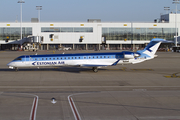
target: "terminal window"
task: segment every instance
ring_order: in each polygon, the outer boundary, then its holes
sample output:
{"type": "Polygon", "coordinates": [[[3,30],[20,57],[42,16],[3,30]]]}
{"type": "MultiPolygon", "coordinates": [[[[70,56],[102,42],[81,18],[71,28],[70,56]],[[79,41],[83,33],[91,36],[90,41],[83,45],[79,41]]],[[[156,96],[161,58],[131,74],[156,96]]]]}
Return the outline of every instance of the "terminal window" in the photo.
{"type": "Polygon", "coordinates": [[[75,33],[80,32],[93,32],[93,27],[42,27],[41,30],[41,32],[71,32],[75,33]]]}
{"type": "Polygon", "coordinates": [[[154,38],[162,38],[168,40],[174,40],[175,32],[175,28],[127,28],[111,27],[103,27],[102,30],[102,37],[105,37],[107,41],[108,40],[124,40],[122,41],[127,40],[150,40],[154,38]]]}
{"type": "MultiPolygon", "coordinates": [[[[8,36],[9,41],[10,40],[17,40],[21,38],[21,28],[19,27],[0,27],[0,40],[6,40],[8,36]]],[[[22,36],[23,38],[28,36],[31,35],[32,35],[32,28],[30,27],[22,27],[22,36]]]]}

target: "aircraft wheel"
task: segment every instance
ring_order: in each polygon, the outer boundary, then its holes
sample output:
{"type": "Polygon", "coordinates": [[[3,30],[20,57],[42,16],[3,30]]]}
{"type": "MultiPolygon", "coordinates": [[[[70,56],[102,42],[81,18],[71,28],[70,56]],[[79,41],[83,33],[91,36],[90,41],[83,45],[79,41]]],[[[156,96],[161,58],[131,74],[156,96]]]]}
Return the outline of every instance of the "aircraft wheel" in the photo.
{"type": "Polygon", "coordinates": [[[16,66],[15,69],[16,73],[18,70],[18,68],[16,66]]]}
{"type": "Polygon", "coordinates": [[[96,74],[98,72],[98,68],[97,67],[93,67],[93,70],[96,74]]]}

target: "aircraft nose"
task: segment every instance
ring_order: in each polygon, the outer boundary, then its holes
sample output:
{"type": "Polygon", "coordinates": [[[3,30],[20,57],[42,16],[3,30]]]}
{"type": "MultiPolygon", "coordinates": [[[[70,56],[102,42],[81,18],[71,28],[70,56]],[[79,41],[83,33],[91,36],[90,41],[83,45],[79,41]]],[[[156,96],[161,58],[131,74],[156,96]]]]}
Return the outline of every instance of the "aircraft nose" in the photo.
{"type": "Polygon", "coordinates": [[[6,65],[8,66],[12,66],[15,65],[11,62],[10,62],[6,65]]]}
{"type": "Polygon", "coordinates": [[[11,62],[7,64],[8,67],[12,69],[14,68],[13,65],[13,63],[11,62]]]}
{"type": "Polygon", "coordinates": [[[7,66],[11,66],[11,62],[7,64],[7,66]]]}

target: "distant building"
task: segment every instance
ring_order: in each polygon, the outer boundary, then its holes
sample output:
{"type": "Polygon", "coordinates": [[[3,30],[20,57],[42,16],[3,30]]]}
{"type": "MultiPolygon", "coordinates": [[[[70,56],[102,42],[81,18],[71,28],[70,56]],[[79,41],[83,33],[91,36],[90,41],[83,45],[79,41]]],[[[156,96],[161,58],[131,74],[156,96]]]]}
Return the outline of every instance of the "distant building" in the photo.
{"type": "MultiPolygon", "coordinates": [[[[7,49],[14,49],[12,48],[21,44],[27,43],[27,38],[28,39],[36,38],[40,40],[35,40],[41,44],[41,49],[44,50],[56,49],[61,46],[67,47],[71,47],[73,49],[89,49],[117,49],[138,48],[144,47],[151,39],[156,38],[162,38],[168,40],[174,41],[175,31],[175,14],[166,14],[161,16],[161,18],[151,23],[137,23],[131,22],[133,23],[127,22],[102,23],[100,19],[88,19],[88,22],[49,22],[45,22],[38,23],[38,18],[33,18],[30,23],[22,23],[22,35],[26,40],[20,40],[20,23],[0,23],[0,50],[7,49]],[[40,38],[36,36],[41,36],[40,38]]],[[[180,22],[180,14],[178,14],[178,34],[180,29],[179,30],[180,25],[179,20],[180,22]]],[[[29,42],[33,42],[33,40],[29,40],[29,42]]]]}
{"type": "Polygon", "coordinates": [[[39,22],[38,18],[31,18],[31,22],[34,23],[38,23],[39,22]]]}

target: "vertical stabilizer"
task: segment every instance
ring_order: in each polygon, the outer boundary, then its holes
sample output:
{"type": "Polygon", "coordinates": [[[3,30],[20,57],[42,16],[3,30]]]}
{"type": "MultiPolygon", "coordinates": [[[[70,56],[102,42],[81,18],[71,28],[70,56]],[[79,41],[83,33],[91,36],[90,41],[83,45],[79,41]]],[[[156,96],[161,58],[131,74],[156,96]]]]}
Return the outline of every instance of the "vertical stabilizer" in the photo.
{"type": "Polygon", "coordinates": [[[144,50],[137,51],[137,53],[141,53],[140,54],[145,56],[146,57],[150,59],[155,57],[154,56],[162,41],[166,41],[164,39],[156,38],[154,39],[152,39],[148,45],[144,48],[144,50]]]}

